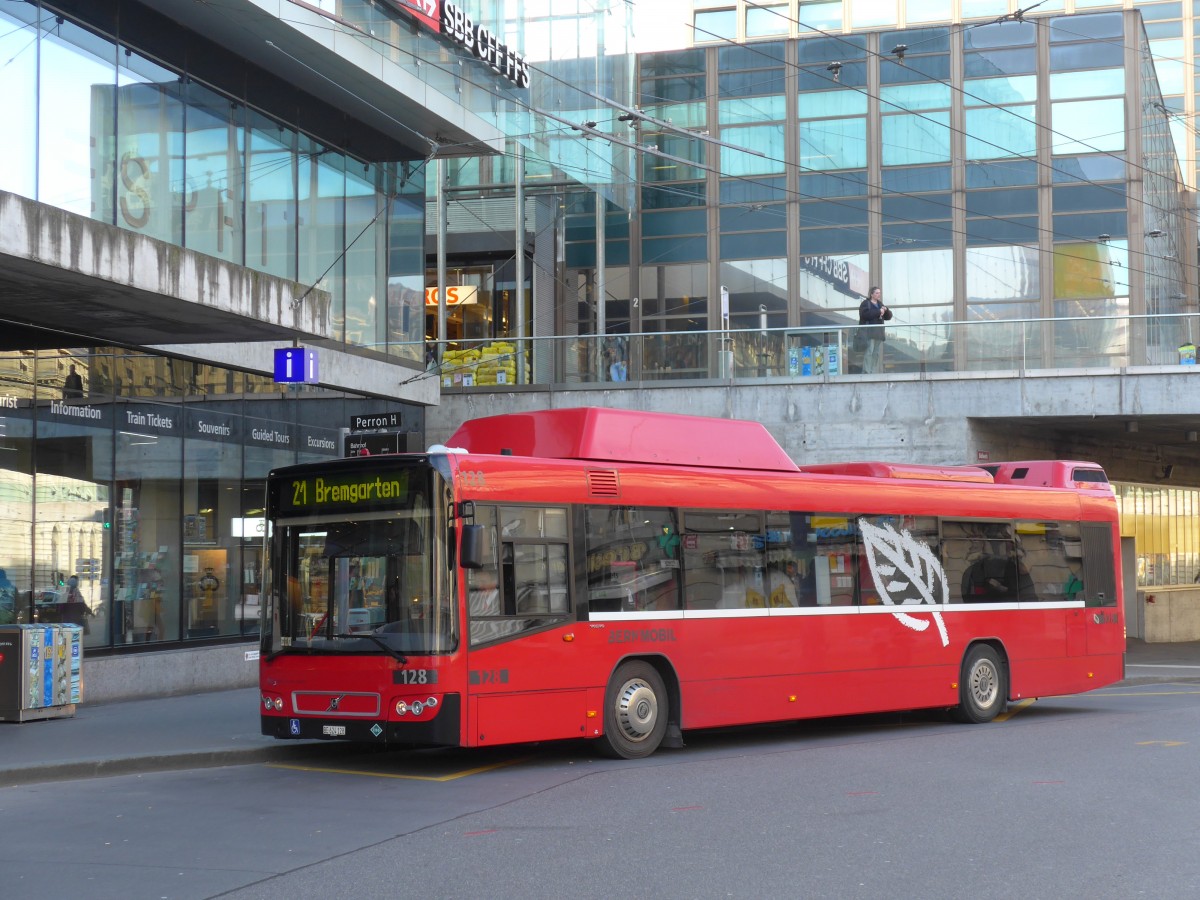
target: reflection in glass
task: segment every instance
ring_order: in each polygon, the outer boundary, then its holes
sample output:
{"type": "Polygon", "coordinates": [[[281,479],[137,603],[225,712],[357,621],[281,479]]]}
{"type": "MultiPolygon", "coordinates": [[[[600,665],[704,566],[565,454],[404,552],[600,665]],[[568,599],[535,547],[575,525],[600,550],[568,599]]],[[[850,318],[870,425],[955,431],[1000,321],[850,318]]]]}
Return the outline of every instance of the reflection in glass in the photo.
{"type": "Polygon", "coordinates": [[[915,114],[897,114],[884,116],[882,120],[882,162],[884,166],[930,163],[948,161],[950,157],[949,111],[938,111],[915,114]]]}
{"type": "Polygon", "coordinates": [[[331,148],[300,135],[299,142],[297,192],[297,206],[299,213],[297,236],[300,251],[297,259],[299,280],[306,288],[313,286],[332,295],[332,318],[339,334],[344,326],[344,272],[347,258],[341,251],[346,245],[346,158],[331,148]]]}
{"type": "Polygon", "coordinates": [[[1036,132],[1035,106],[1030,105],[1003,107],[985,107],[965,110],[965,153],[968,160],[995,159],[1016,156],[1027,156],[1036,152],[1036,132]]]}
{"type": "Polygon", "coordinates": [[[283,278],[296,278],[295,247],[295,232],[291,227],[296,215],[296,156],[294,152],[295,133],[260,115],[252,112],[247,161],[246,186],[246,266],[283,278]]]}
{"type": "MultiPolygon", "coordinates": [[[[32,199],[36,197],[35,177],[37,144],[37,30],[28,24],[37,16],[37,10],[27,5],[5,4],[11,8],[0,12],[0,58],[6,61],[4,71],[4,90],[0,92],[0,120],[5,123],[8,133],[0,154],[0,189],[32,199]]],[[[111,200],[104,208],[111,210],[111,200]]],[[[111,191],[111,177],[107,181],[111,191]]]]}
{"type": "Polygon", "coordinates": [[[180,96],[182,84],[174,73],[126,49],[121,53],[118,74],[116,164],[117,225],[178,245],[182,244],[184,193],[183,105],[180,96]]]}
{"type": "Polygon", "coordinates": [[[1038,249],[1032,246],[975,246],[966,249],[967,321],[997,322],[984,328],[977,326],[966,330],[963,361],[968,369],[1009,369],[1036,364],[1041,357],[1041,325],[1021,324],[1011,320],[1037,318],[1040,314],[1039,302],[1041,278],[1038,249]]]}
{"type": "Polygon", "coordinates": [[[1125,148],[1124,115],[1124,98],[1056,102],[1051,104],[1053,137],[1052,152],[1058,154],[1089,153],[1099,151],[1120,151],[1125,148]]]}
{"type": "MultiPolygon", "coordinates": [[[[38,156],[38,201],[90,218],[94,197],[100,200],[96,205],[98,216],[112,211],[112,204],[102,199],[112,188],[111,154],[107,160],[100,155],[112,145],[102,140],[93,148],[92,137],[112,133],[116,47],[67,21],[58,26],[53,16],[44,16],[43,25],[51,30],[42,33],[38,48],[25,51],[40,56],[40,77],[37,91],[28,96],[38,98],[37,138],[38,156]]],[[[21,65],[24,53],[14,58],[14,65],[21,65]]],[[[16,33],[33,37],[24,28],[16,33]]]]}
{"type": "Polygon", "coordinates": [[[852,118],[848,119],[830,119],[815,121],[802,121],[799,126],[800,136],[799,164],[804,169],[823,170],[864,167],[867,161],[866,138],[866,118],[852,118]]]}
{"type": "Polygon", "coordinates": [[[193,81],[186,84],[186,137],[184,226],[187,246],[200,252],[239,264],[243,257],[242,206],[243,202],[242,155],[244,150],[243,107],[193,81]]]}

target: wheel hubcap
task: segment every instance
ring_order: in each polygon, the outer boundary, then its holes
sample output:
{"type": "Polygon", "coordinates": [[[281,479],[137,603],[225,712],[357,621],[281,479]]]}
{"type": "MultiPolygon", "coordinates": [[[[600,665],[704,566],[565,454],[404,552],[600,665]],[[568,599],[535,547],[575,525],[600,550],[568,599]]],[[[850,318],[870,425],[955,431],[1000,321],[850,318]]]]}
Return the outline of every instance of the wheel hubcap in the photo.
{"type": "Polygon", "coordinates": [[[995,702],[998,691],[998,678],[996,670],[986,662],[981,662],[973,669],[970,683],[973,697],[978,705],[982,708],[988,708],[995,702]]]}
{"type": "Polygon", "coordinates": [[[641,679],[634,679],[624,684],[618,695],[616,705],[616,717],[620,730],[627,740],[636,742],[646,739],[654,729],[658,714],[657,698],[649,684],[641,679]]]}

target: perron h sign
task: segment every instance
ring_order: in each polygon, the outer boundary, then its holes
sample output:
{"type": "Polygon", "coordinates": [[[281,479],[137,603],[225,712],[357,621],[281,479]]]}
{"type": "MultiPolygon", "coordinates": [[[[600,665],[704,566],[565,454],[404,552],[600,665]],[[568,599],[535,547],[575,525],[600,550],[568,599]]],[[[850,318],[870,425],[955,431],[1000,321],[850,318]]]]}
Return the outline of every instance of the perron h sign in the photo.
{"type": "Polygon", "coordinates": [[[290,347],[274,349],[274,383],[318,383],[319,377],[317,350],[300,347],[290,347]]]}

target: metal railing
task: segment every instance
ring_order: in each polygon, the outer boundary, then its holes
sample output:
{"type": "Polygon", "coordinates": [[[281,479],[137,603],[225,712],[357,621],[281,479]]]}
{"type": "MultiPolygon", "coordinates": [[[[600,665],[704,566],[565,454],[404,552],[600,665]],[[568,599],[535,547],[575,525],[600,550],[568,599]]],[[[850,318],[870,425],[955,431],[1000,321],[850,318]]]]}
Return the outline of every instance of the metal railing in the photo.
{"type": "Polygon", "coordinates": [[[885,326],[886,340],[874,348],[855,346],[856,326],[566,336],[450,342],[432,371],[439,378],[443,391],[505,389],[520,385],[599,388],[650,387],[676,382],[743,383],[762,379],[820,381],[851,376],[882,378],[902,374],[999,372],[1020,374],[1039,370],[1092,369],[1195,364],[1195,340],[1200,334],[1200,315],[1183,314],[935,323],[914,325],[893,322],[885,326]],[[869,351],[879,353],[875,373],[863,375],[864,358],[869,351]]]}

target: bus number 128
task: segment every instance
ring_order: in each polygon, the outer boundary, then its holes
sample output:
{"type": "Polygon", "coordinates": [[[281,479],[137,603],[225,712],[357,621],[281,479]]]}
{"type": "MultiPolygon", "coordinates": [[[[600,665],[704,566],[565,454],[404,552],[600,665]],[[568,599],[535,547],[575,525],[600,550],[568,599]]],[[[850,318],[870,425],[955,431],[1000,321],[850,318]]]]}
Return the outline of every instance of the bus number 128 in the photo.
{"type": "Polygon", "coordinates": [[[393,683],[410,685],[417,684],[432,684],[437,683],[437,670],[421,669],[402,669],[396,670],[393,674],[393,683]]]}

